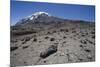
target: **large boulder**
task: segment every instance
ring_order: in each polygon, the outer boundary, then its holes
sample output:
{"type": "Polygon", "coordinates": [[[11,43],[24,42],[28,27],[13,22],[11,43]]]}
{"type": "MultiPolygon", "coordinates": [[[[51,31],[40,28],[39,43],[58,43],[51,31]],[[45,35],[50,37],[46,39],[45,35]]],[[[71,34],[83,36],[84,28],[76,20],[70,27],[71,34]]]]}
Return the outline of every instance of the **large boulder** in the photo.
{"type": "Polygon", "coordinates": [[[40,53],[40,57],[43,58],[45,58],[56,52],[57,52],[57,45],[52,45],[50,46],[44,51],[40,53]]]}

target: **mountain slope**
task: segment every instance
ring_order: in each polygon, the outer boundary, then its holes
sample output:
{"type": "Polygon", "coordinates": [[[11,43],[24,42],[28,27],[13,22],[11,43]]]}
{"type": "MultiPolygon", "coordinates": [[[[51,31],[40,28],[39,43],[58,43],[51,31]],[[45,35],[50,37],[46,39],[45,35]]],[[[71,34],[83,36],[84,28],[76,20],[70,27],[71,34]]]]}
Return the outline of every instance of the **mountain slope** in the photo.
{"type": "Polygon", "coordinates": [[[66,20],[57,18],[50,15],[48,15],[48,13],[40,12],[40,13],[33,14],[32,16],[27,17],[28,20],[25,19],[24,21],[19,21],[16,25],[11,27],[11,57],[11,65],[12,67],[19,66],[35,65],[46,64],[50,64],[67,63],[84,62],[90,62],[95,61],[95,24],[91,22],[82,21],[66,20]],[[33,16],[36,18],[32,18],[33,16]],[[35,16],[36,14],[36,17],[35,16]],[[30,19],[31,18],[31,21],[30,19]]]}

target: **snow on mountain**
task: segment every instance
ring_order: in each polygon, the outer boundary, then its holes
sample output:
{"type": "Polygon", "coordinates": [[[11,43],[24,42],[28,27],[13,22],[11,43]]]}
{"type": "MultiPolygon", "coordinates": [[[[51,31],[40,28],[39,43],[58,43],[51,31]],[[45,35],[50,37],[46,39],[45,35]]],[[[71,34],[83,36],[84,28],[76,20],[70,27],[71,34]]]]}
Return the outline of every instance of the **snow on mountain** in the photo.
{"type": "Polygon", "coordinates": [[[49,16],[51,15],[45,12],[37,12],[32,15],[37,16],[44,14],[49,16]]]}
{"type": "Polygon", "coordinates": [[[37,12],[32,15],[28,17],[30,18],[28,19],[32,20],[38,18],[38,16],[42,15],[43,17],[43,15],[50,16],[51,16],[51,15],[45,12],[37,12]]]}

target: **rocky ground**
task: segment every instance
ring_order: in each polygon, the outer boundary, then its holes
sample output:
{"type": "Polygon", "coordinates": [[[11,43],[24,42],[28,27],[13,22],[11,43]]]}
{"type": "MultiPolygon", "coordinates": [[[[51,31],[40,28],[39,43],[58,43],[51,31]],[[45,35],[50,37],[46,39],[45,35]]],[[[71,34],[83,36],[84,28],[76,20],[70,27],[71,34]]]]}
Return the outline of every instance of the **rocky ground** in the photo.
{"type": "Polygon", "coordinates": [[[11,29],[11,48],[10,46],[11,52],[11,65],[12,67],[19,66],[37,65],[52,64],[68,63],[85,62],[90,62],[95,61],[95,24],[93,23],[88,23],[80,21],[81,22],[75,21],[77,22],[67,22],[56,24],[58,23],[50,24],[37,24],[31,25],[31,23],[28,27],[28,28],[27,32],[25,27],[21,28],[23,30],[16,30],[19,28],[11,29]]]}

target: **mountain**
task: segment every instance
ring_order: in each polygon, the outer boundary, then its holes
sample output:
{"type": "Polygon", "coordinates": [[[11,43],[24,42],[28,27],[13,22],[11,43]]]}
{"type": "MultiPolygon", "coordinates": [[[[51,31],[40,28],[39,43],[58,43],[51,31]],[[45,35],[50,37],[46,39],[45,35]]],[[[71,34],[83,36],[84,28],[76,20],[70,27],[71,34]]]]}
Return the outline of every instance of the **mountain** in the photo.
{"type": "Polygon", "coordinates": [[[37,12],[33,14],[23,19],[22,19],[15,24],[17,25],[21,25],[29,23],[46,23],[49,24],[47,23],[57,22],[61,22],[65,20],[57,17],[55,17],[45,12],[37,12]]]}
{"type": "Polygon", "coordinates": [[[77,26],[78,28],[77,24],[80,24],[78,25],[83,24],[83,25],[86,24],[92,24],[94,27],[94,24],[89,22],[77,20],[71,20],[59,18],[45,12],[37,12],[33,14],[20,20],[13,26],[11,26],[11,35],[14,35],[12,34],[17,35],[29,34],[39,32],[46,29],[54,28],[54,27],[58,28],[62,26],[63,24],[65,26],[67,23],[67,26],[72,26],[73,24],[77,26]]]}

